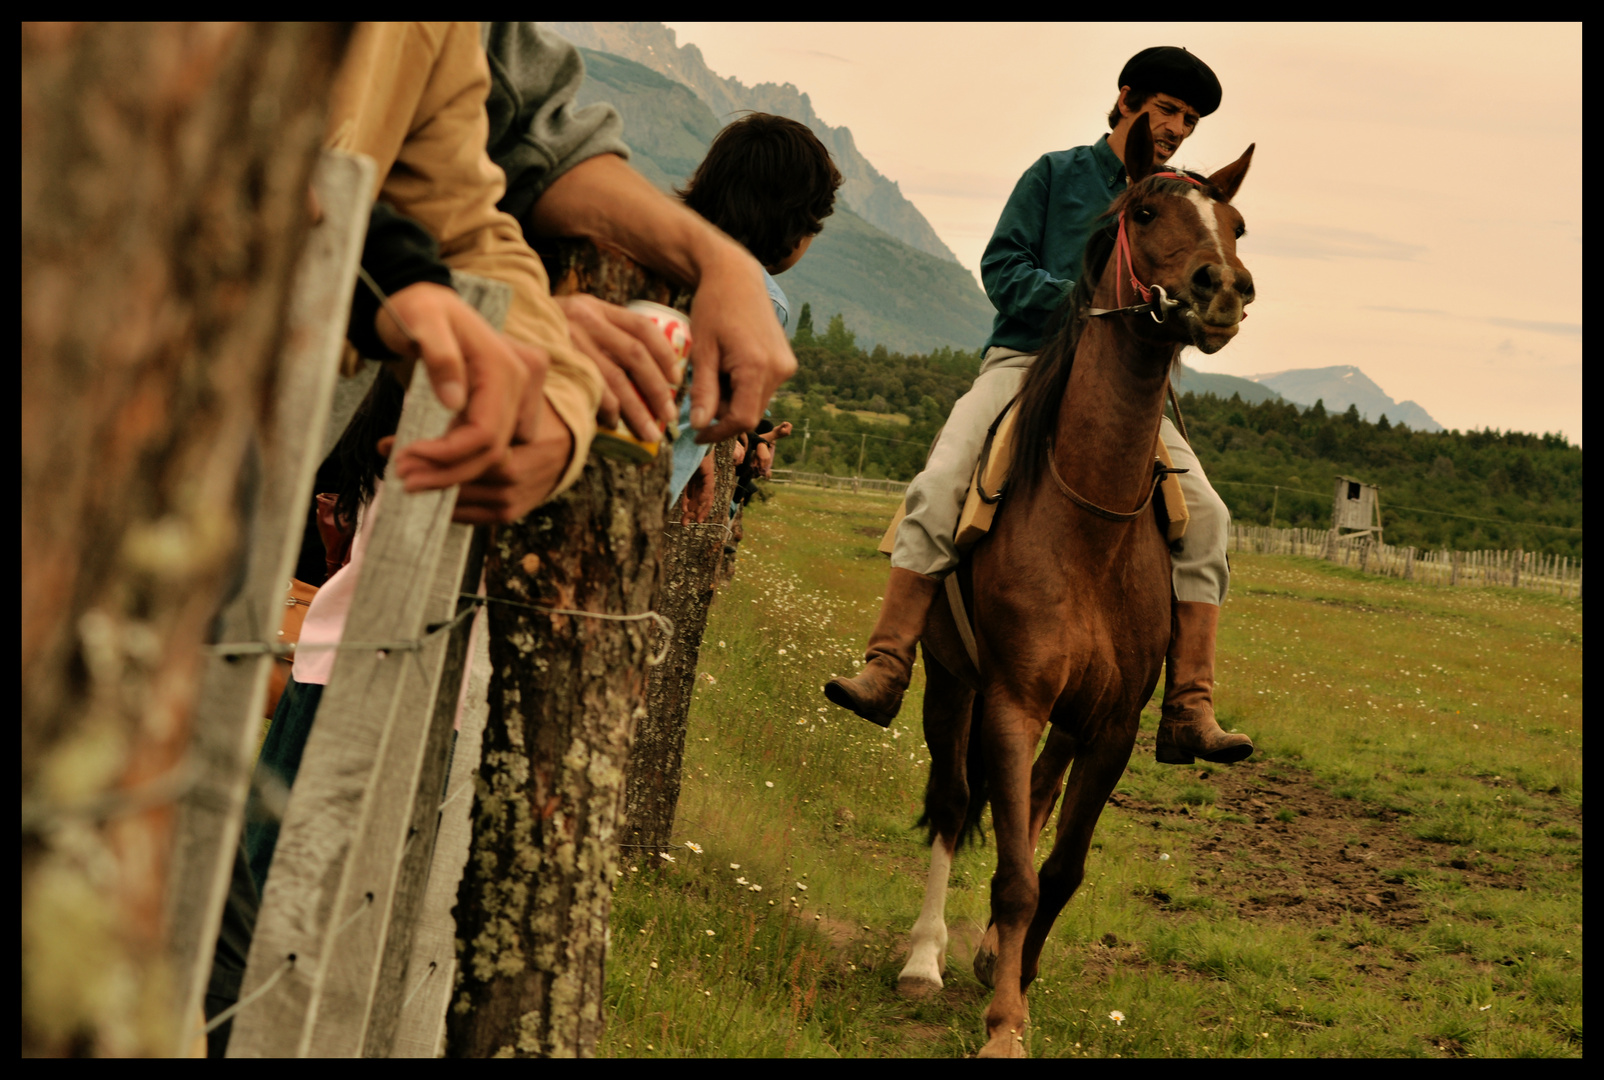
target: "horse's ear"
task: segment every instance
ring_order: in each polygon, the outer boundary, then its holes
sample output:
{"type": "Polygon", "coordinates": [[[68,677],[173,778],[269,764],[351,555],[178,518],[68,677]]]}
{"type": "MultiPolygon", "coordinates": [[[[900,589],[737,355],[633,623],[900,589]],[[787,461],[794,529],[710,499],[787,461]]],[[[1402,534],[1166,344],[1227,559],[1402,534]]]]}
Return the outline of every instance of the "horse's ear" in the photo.
{"type": "Polygon", "coordinates": [[[1128,184],[1133,186],[1153,171],[1155,163],[1154,156],[1154,144],[1151,134],[1149,116],[1144,112],[1136,118],[1127,132],[1124,155],[1128,184]]]}
{"type": "Polygon", "coordinates": [[[1221,200],[1229,204],[1238,191],[1250,165],[1256,144],[1251,144],[1243,154],[1236,161],[1220,170],[1208,178],[1210,183],[1221,192],[1221,200]]]}

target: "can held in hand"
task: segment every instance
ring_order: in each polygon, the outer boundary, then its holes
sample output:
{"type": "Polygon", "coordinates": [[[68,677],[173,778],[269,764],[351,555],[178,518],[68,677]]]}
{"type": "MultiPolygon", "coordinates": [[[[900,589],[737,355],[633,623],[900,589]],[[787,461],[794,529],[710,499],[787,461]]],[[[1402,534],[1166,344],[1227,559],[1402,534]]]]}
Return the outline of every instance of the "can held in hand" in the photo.
{"type": "MultiPolygon", "coordinates": [[[[684,390],[684,378],[690,355],[692,342],[688,317],[675,309],[651,301],[635,300],[626,305],[627,309],[642,315],[649,319],[666,338],[675,356],[675,368],[667,375],[676,392],[676,402],[684,390]]],[[[661,439],[649,442],[638,439],[621,418],[614,429],[598,429],[592,450],[602,455],[630,461],[646,462],[655,458],[661,446],[661,439]]],[[[670,439],[677,438],[677,427],[671,427],[668,433],[670,439]]]]}

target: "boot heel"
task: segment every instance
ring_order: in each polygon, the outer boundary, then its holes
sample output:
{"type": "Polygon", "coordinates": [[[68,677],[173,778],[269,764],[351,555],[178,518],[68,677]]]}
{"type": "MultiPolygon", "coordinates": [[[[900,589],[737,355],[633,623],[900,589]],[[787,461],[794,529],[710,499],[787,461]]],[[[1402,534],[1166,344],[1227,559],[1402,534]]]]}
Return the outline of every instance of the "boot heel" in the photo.
{"type": "Polygon", "coordinates": [[[1189,765],[1195,763],[1194,755],[1172,745],[1159,744],[1156,748],[1155,758],[1158,763],[1177,765],[1189,765]]]}

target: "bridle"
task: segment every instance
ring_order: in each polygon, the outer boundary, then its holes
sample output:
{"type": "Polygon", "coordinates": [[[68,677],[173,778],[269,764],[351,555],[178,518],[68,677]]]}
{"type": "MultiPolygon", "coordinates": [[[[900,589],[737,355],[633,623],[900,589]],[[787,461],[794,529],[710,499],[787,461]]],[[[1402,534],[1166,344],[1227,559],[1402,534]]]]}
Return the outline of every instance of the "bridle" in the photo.
{"type": "MultiPolygon", "coordinates": [[[[1118,295],[1120,278],[1124,277],[1143,302],[1113,309],[1089,308],[1088,317],[1128,314],[1134,315],[1149,314],[1157,324],[1163,324],[1171,310],[1179,306],[1181,302],[1170,299],[1165,288],[1156,284],[1150,288],[1142,284],[1135,274],[1126,227],[1126,215],[1123,209],[1119,215],[1115,254],[1116,264],[1116,296],[1118,295]]],[[[1147,510],[1165,475],[1185,473],[1189,470],[1167,467],[1155,460],[1153,474],[1146,497],[1140,506],[1131,512],[1118,512],[1099,506],[1075,492],[1059,475],[1054,455],[1050,446],[1047,453],[1050,474],[1064,495],[1081,509],[1112,522],[1123,523],[1134,520],[1147,510]]],[[[1150,178],[1182,180],[1201,188],[1201,181],[1181,173],[1166,172],[1150,174],[1150,178]]],[[[1169,387],[1169,394],[1179,422],[1180,414],[1173,387],[1169,387]]]]}
{"type": "MultiPolygon", "coordinates": [[[[1090,308],[1087,315],[1094,317],[1124,314],[1149,314],[1157,324],[1163,324],[1171,310],[1179,306],[1181,302],[1170,299],[1165,289],[1159,284],[1149,288],[1141,283],[1135,274],[1126,227],[1126,215],[1123,208],[1119,216],[1115,255],[1116,261],[1116,297],[1119,289],[1119,278],[1127,278],[1134,292],[1142,298],[1142,303],[1111,309],[1090,308]]],[[[1149,178],[1182,180],[1201,188],[1201,181],[1181,173],[1165,172],[1150,174],[1149,178]]]]}

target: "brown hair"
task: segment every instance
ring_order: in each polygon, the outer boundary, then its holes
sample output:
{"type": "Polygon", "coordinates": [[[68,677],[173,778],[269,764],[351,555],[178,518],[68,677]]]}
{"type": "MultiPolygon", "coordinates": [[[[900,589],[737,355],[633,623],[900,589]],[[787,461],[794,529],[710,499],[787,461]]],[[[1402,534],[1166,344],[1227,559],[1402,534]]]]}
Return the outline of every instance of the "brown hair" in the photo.
{"type": "Polygon", "coordinates": [[[707,154],[683,189],[677,191],[689,207],[745,246],[765,267],[784,260],[804,237],[821,233],[824,219],[831,214],[842,178],[823,143],[807,126],[788,118],[755,112],[725,127],[714,139],[707,154]]]}
{"type": "MultiPolygon", "coordinates": [[[[1135,112],[1139,111],[1154,95],[1155,91],[1138,89],[1132,86],[1128,94],[1122,93],[1125,99],[1125,106],[1135,112]]],[[[1115,129],[1123,118],[1123,114],[1120,107],[1120,98],[1117,98],[1108,116],[1108,125],[1111,130],[1115,129]]]]}

